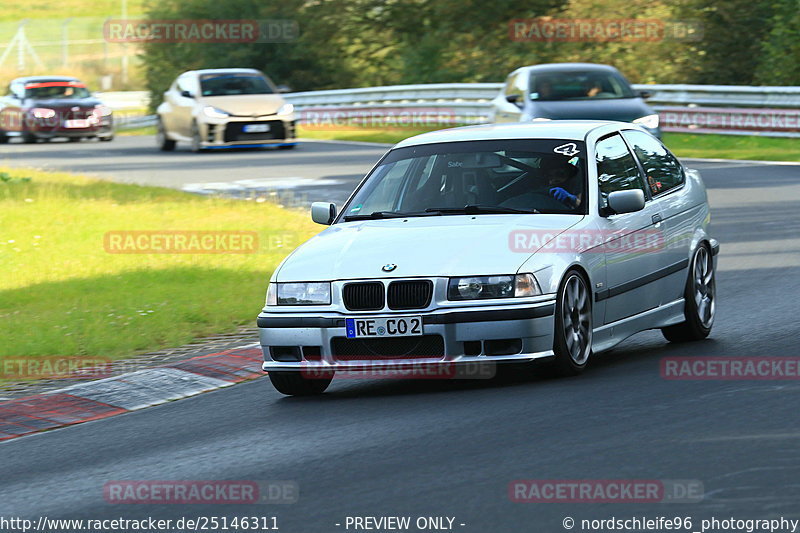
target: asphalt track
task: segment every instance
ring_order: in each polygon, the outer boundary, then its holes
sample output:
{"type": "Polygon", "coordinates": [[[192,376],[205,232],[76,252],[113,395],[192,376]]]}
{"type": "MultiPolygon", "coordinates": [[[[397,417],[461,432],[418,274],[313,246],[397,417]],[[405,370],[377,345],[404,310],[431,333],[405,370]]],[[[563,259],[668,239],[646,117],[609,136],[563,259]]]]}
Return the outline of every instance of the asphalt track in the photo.
{"type": "Polygon", "coordinates": [[[387,150],[386,146],[363,144],[347,144],[324,142],[302,142],[294,150],[280,150],[272,148],[212,150],[197,154],[190,151],[187,145],[180,143],[174,152],[157,151],[153,136],[119,136],[112,142],[83,141],[79,143],[70,143],[57,140],[48,143],[26,144],[15,142],[0,146],[0,166],[18,166],[71,171],[128,183],[182,188],[187,185],[231,182],[239,180],[258,180],[274,191],[291,191],[297,199],[304,198],[306,203],[323,199],[342,204],[355,185],[387,150]]]}
{"type": "MultiPolygon", "coordinates": [[[[660,377],[659,360],[667,356],[800,356],[798,336],[800,257],[800,166],[709,162],[691,164],[702,171],[710,191],[713,235],[722,242],[717,282],[718,312],[711,338],[697,344],[669,345],[657,331],[638,334],[596,360],[582,377],[558,380],[541,378],[458,381],[339,380],[320,398],[284,398],[264,379],[124,415],[9,441],[0,445],[0,516],[67,518],[146,518],[276,516],[284,533],[343,531],[348,516],[454,516],[456,532],[559,532],[566,516],[578,521],[573,531],[581,531],[581,519],[644,517],[692,517],[695,532],[703,518],[800,518],[800,381],[672,381],[660,377]],[[103,485],[114,480],[293,480],[300,488],[299,503],[287,505],[118,505],[104,501],[103,485]],[[620,479],[697,480],[704,485],[704,499],[696,503],[513,503],[508,496],[509,482],[520,479],[620,479]]],[[[43,145],[13,157],[14,164],[49,164],[72,170],[120,175],[175,186],[192,165],[212,164],[218,172],[241,169],[270,172],[278,165],[290,175],[313,177],[356,175],[367,169],[383,149],[363,146],[307,144],[297,151],[164,156],[147,151],[125,138],[120,143],[64,146],[51,159],[43,145]],[[85,155],[91,150],[106,150],[107,161],[85,155]]],[[[21,146],[0,147],[0,161],[21,146]]]]}

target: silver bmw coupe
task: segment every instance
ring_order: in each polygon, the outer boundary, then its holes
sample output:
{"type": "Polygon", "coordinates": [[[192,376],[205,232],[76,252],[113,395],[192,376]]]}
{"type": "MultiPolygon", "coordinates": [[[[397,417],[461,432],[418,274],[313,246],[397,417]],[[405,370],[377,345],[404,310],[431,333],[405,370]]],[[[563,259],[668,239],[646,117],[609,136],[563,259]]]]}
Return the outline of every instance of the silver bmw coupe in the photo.
{"type": "Polygon", "coordinates": [[[476,126],[437,131],[410,138],[390,149],[363,180],[340,211],[331,203],[313,203],[312,220],[329,227],[292,252],[272,274],[263,311],[258,317],[265,370],[279,392],[290,395],[316,394],[325,391],[336,372],[368,372],[383,368],[435,368],[485,364],[542,363],[563,376],[583,372],[594,353],[607,350],[639,331],[658,328],[669,341],[701,340],[710,334],[715,314],[715,269],[719,243],[709,235],[710,210],[700,173],[687,168],[657,139],[640,126],[609,121],[549,121],[540,123],[476,126]]]}

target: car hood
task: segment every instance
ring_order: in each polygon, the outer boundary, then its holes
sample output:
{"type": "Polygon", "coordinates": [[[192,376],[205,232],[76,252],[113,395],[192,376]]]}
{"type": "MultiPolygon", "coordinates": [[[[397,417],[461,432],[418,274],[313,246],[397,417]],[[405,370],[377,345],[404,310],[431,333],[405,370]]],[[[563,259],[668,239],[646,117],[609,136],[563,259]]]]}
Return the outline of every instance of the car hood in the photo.
{"type": "MultiPolygon", "coordinates": [[[[531,255],[530,250],[522,253],[512,250],[510,240],[516,231],[542,230],[546,235],[554,237],[583,219],[580,215],[488,215],[484,214],[419,217],[340,223],[332,226],[305,243],[287,258],[276,273],[276,281],[317,281],[391,277],[514,274],[531,255]],[[389,275],[380,269],[388,263],[398,265],[389,275]]],[[[542,239],[542,246],[548,241],[542,239]]]]}
{"type": "Polygon", "coordinates": [[[256,94],[252,95],[210,96],[202,97],[200,100],[202,104],[216,107],[233,115],[244,116],[257,116],[275,114],[280,107],[285,103],[284,99],[278,94],[256,94]]]}
{"type": "Polygon", "coordinates": [[[631,122],[637,118],[656,113],[641,98],[623,98],[621,99],[575,100],[567,101],[533,101],[533,116],[557,119],[611,120],[626,122],[631,122]]]}

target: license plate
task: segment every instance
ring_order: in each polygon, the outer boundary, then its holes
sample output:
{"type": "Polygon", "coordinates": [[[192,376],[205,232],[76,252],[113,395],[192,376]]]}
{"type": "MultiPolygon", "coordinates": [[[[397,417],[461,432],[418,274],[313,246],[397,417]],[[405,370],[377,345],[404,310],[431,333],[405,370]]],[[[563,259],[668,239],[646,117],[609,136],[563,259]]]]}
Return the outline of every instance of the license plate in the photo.
{"type": "Polygon", "coordinates": [[[411,317],[371,318],[346,318],[346,337],[351,338],[380,337],[419,336],[423,334],[422,318],[418,316],[411,317]]]}
{"type": "Polygon", "coordinates": [[[87,119],[75,119],[71,120],[66,120],[64,124],[65,128],[85,128],[89,127],[89,123],[87,119]]]}
{"type": "Polygon", "coordinates": [[[249,125],[244,125],[243,131],[247,133],[262,133],[270,131],[270,126],[267,124],[253,124],[249,125]]]}

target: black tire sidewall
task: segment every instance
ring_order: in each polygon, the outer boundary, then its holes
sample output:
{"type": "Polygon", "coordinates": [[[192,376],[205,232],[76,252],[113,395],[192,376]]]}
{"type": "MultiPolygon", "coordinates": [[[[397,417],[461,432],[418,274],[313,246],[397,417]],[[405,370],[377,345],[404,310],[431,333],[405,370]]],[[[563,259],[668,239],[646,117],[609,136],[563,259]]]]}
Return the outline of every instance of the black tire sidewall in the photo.
{"type": "Polygon", "coordinates": [[[564,277],[560,284],[557,296],[554,319],[554,335],[553,350],[555,354],[555,358],[553,362],[553,366],[558,373],[564,375],[575,375],[584,371],[588,364],[592,354],[590,341],[589,355],[584,363],[579,365],[572,359],[566,346],[563,318],[563,301],[567,283],[572,277],[577,277],[586,288],[589,302],[590,330],[593,328],[592,317],[593,310],[592,299],[592,295],[586,278],[577,270],[570,270],[564,277]]]}

